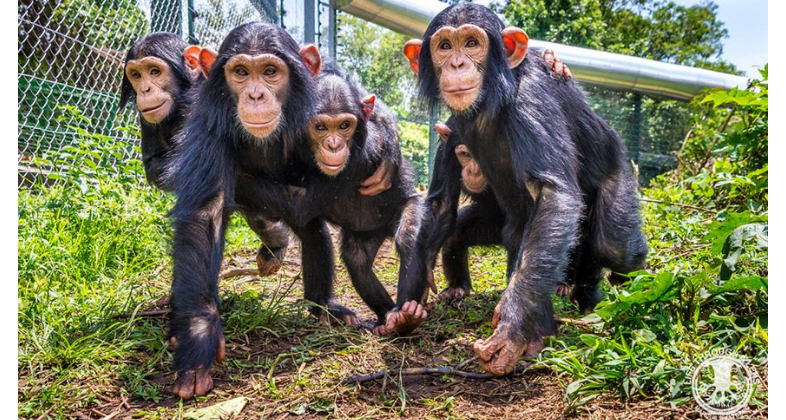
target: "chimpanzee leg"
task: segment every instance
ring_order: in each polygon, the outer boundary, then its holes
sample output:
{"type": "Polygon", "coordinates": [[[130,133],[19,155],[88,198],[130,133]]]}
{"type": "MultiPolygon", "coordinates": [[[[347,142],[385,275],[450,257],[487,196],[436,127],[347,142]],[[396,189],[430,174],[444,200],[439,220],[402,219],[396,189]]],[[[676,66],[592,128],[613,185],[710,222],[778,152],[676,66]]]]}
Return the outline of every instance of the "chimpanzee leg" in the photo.
{"type": "Polygon", "coordinates": [[[400,259],[396,307],[386,315],[385,331],[389,333],[408,334],[416,328],[426,318],[425,299],[427,291],[425,250],[417,244],[424,217],[424,210],[423,199],[419,194],[409,198],[403,207],[395,231],[395,240],[396,250],[400,259]]]}
{"type": "Polygon", "coordinates": [[[225,357],[225,343],[219,313],[218,277],[221,264],[224,242],[224,235],[229,216],[224,207],[224,195],[220,195],[200,212],[175,218],[173,255],[174,267],[171,304],[170,329],[168,342],[175,351],[174,368],[178,373],[173,392],[182,398],[187,399],[195,395],[204,395],[212,389],[213,382],[209,371],[215,361],[222,361],[225,357]]]}
{"type": "Polygon", "coordinates": [[[501,234],[504,218],[480,203],[474,203],[459,209],[456,226],[452,234],[446,242],[442,252],[443,269],[449,286],[437,297],[437,301],[446,301],[459,300],[469,294],[472,289],[468,264],[468,249],[472,246],[500,245],[502,241],[501,234]]]}
{"type": "Polygon", "coordinates": [[[571,299],[574,303],[578,304],[580,311],[583,313],[591,312],[602,298],[599,287],[599,283],[602,278],[603,268],[593,257],[590,247],[590,242],[586,240],[578,246],[577,259],[573,265],[573,279],[574,285],[570,293],[571,299]]]}
{"type": "MultiPolygon", "coordinates": [[[[493,334],[487,340],[478,340],[473,347],[485,371],[496,375],[508,374],[514,368],[517,360],[524,354],[537,352],[542,345],[543,336],[554,334],[556,330],[550,296],[556,289],[556,285],[563,280],[569,260],[569,254],[574,245],[583,208],[579,192],[570,185],[550,185],[540,184],[538,194],[534,201],[533,212],[520,236],[516,266],[511,274],[508,285],[501,298],[498,320],[493,334]]],[[[514,226],[504,226],[503,238],[512,236],[518,229],[514,226]]]]}
{"type": "Polygon", "coordinates": [[[646,239],[641,230],[641,222],[635,188],[631,174],[627,170],[604,180],[588,213],[588,235],[583,244],[583,254],[580,261],[581,269],[578,274],[576,288],[572,295],[582,311],[592,311],[600,298],[598,283],[601,278],[600,268],[606,267],[616,272],[625,273],[643,268],[647,252],[646,239]]]}
{"type": "Polygon", "coordinates": [[[275,274],[280,268],[283,262],[289,242],[289,229],[285,223],[281,221],[273,221],[265,218],[259,215],[248,214],[244,215],[250,228],[256,233],[263,243],[258,252],[256,258],[260,276],[267,276],[275,274]]]}
{"type": "Polygon", "coordinates": [[[334,320],[342,321],[350,325],[356,325],[358,320],[354,312],[338,304],[333,301],[334,259],[331,240],[326,223],[320,219],[312,219],[305,227],[293,229],[301,241],[302,249],[302,265],[305,299],[316,304],[311,310],[312,314],[318,317],[322,323],[328,324],[334,320]],[[323,309],[327,309],[327,314],[323,309]]]}
{"type": "Polygon", "coordinates": [[[341,253],[342,259],[345,263],[354,287],[363,300],[378,317],[378,325],[384,322],[385,316],[394,306],[393,301],[384,287],[380,282],[373,271],[373,264],[379,248],[387,235],[385,231],[359,233],[344,231],[342,240],[341,253]]]}

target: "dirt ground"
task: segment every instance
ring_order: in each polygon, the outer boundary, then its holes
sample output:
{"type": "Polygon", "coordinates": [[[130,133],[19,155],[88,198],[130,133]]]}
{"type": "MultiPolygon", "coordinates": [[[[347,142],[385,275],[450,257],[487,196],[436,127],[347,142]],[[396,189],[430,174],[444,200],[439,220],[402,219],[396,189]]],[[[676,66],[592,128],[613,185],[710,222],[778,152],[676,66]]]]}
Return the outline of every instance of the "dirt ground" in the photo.
{"type": "MultiPolygon", "coordinates": [[[[301,301],[299,253],[297,243],[290,247],[283,269],[277,275],[262,279],[249,275],[222,280],[223,314],[227,339],[227,362],[214,368],[215,387],[211,394],[196,401],[182,402],[169,394],[175,376],[171,369],[171,356],[164,351],[162,342],[140,351],[135,359],[122,362],[147,371],[144,383],[139,384],[109,373],[106,381],[95,382],[96,375],[75,376],[70,380],[92,396],[77,404],[81,408],[63,411],[54,406],[40,418],[117,419],[146,418],[179,418],[195,407],[205,407],[244,395],[250,401],[235,419],[336,418],[414,418],[523,419],[697,419],[702,417],[691,405],[668,407],[654,400],[623,403],[611,396],[602,396],[575,410],[569,409],[563,398],[568,378],[560,379],[547,368],[530,369],[507,378],[476,380],[447,375],[410,376],[365,382],[358,385],[341,385],[344,379],[381,370],[431,366],[454,366],[473,357],[472,342],[484,334],[476,332],[484,325],[486,329],[498,294],[479,295],[464,307],[437,308],[414,336],[405,338],[379,338],[362,329],[341,326],[324,327],[308,316],[301,301]],[[266,305],[278,314],[258,321],[259,312],[253,311],[261,305],[266,305]],[[156,358],[150,351],[157,348],[160,353],[156,358]],[[134,387],[143,387],[145,391],[134,391],[134,387]]],[[[372,322],[374,317],[354,293],[343,267],[337,264],[337,295],[343,303],[357,310],[365,321],[372,322]]],[[[380,251],[376,265],[377,273],[392,295],[395,291],[396,257],[388,240],[380,251]]],[[[228,256],[224,269],[255,267],[252,254],[228,256]]],[[[140,330],[166,328],[166,317],[140,320],[140,330]]],[[[18,388],[41,387],[41,377],[35,385],[28,384],[22,367],[18,388]]],[[[477,362],[469,362],[461,370],[481,372],[477,362]]],[[[750,413],[749,418],[767,418],[767,412],[750,413]]]]}

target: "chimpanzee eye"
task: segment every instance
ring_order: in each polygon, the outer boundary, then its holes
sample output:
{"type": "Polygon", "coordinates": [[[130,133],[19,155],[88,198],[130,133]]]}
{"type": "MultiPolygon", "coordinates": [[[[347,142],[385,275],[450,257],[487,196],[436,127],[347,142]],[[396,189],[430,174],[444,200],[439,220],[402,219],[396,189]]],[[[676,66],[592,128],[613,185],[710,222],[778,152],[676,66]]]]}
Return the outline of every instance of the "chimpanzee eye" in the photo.
{"type": "Polygon", "coordinates": [[[349,122],[347,121],[345,121],[338,127],[342,130],[347,130],[350,126],[349,122]]]}
{"type": "Polygon", "coordinates": [[[465,46],[468,48],[470,48],[478,46],[479,44],[477,40],[473,38],[471,38],[466,42],[465,46]]]}
{"type": "Polygon", "coordinates": [[[451,44],[447,41],[443,41],[443,42],[439,44],[439,49],[446,50],[450,50],[451,48],[451,44]]]}
{"type": "Polygon", "coordinates": [[[269,67],[265,68],[264,73],[265,76],[272,76],[276,74],[277,72],[277,68],[273,66],[267,66],[269,67]]]}
{"type": "Polygon", "coordinates": [[[159,68],[155,67],[154,67],[150,69],[149,73],[153,76],[157,76],[161,74],[161,70],[159,68]]]}
{"type": "Polygon", "coordinates": [[[134,79],[139,79],[141,78],[141,74],[137,71],[133,71],[131,75],[134,79]]]}
{"type": "Polygon", "coordinates": [[[242,77],[245,77],[249,75],[249,73],[245,67],[241,66],[238,66],[234,68],[234,71],[235,75],[242,77]]]}
{"type": "Polygon", "coordinates": [[[316,126],[316,129],[319,131],[327,131],[327,127],[323,124],[322,123],[318,123],[316,126]]]}

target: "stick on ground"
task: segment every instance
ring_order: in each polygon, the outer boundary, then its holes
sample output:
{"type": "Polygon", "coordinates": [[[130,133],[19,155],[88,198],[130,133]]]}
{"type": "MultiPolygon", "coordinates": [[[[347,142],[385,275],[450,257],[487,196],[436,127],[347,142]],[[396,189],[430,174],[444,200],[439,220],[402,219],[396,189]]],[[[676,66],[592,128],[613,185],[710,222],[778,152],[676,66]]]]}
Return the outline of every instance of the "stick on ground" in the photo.
{"type": "MultiPolygon", "coordinates": [[[[351,377],[342,381],[342,384],[349,385],[361,383],[389,377],[393,378],[401,376],[432,375],[438,374],[441,375],[448,375],[472,379],[493,379],[498,377],[488,373],[478,373],[462,371],[452,366],[440,366],[438,367],[428,367],[408,368],[397,370],[384,370],[365,375],[351,377]]],[[[517,366],[512,372],[505,376],[513,375],[522,372],[532,364],[527,363],[522,365],[517,366]]]]}

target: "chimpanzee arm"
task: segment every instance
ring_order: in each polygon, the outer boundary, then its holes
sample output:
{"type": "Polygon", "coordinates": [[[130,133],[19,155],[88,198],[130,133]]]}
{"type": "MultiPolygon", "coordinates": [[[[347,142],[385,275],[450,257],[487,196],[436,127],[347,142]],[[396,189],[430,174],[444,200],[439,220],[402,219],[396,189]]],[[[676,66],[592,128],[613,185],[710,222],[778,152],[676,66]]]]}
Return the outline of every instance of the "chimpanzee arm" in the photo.
{"type": "Polygon", "coordinates": [[[171,215],[174,223],[172,305],[170,338],[176,350],[173,364],[179,375],[175,385],[175,393],[184,398],[190,398],[192,394],[202,395],[213,386],[209,371],[214,361],[221,361],[225,354],[224,340],[219,311],[218,278],[224,244],[224,235],[234,198],[235,169],[226,144],[231,143],[231,139],[213,138],[206,135],[208,130],[193,129],[187,131],[188,141],[183,143],[181,153],[173,163],[173,174],[177,180],[176,191],[178,198],[171,215]]]}
{"type": "Polygon", "coordinates": [[[426,210],[419,241],[425,249],[427,269],[429,273],[434,268],[437,254],[453,229],[455,225],[459,200],[461,191],[461,174],[462,168],[453,150],[458,143],[453,134],[447,143],[440,143],[436,152],[429,193],[425,204],[426,210]]]}
{"type": "Polygon", "coordinates": [[[142,160],[146,179],[149,184],[165,190],[170,190],[172,187],[171,183],[167,182],[166,175],[166,166],[169,156],[170,146],[160,133],[154,130],[146,129],[146,125],[143,123],[141,144],[142,160]]]}

